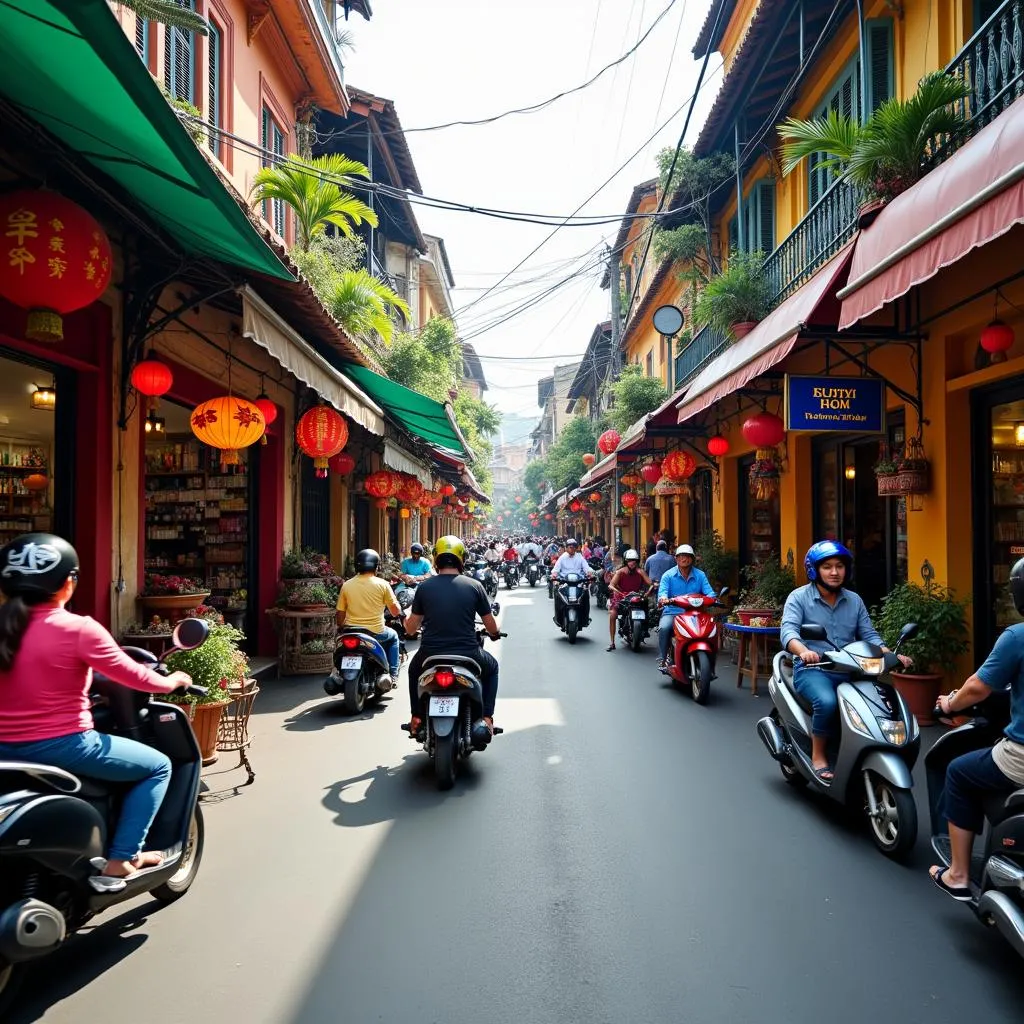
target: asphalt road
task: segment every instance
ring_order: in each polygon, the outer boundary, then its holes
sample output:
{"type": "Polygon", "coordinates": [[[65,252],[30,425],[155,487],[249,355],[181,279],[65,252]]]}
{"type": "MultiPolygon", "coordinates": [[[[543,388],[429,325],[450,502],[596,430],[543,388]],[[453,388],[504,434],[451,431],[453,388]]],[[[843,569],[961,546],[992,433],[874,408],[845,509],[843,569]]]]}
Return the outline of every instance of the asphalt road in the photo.
{"type": "Polygon", "coordinates": [[[165,910],[147,899],[106,917],[38,969],[11,1021],[120,1024],[220,1023],[551,1024],[717,1024],[1020,1021],[1024,1002],[1024,966],[1002,941],[930,885],[924,836],[909,867],[890,863],[876,851],[859,824],[787,787],[753,731],[768,702],[734,688],[731,668],[723,668],[707,708],[668,688],[654,669],[654,651],[606,653],[606,622],[596,621],[572,648],[553,625],[545,588],[502,594],[505,640],[497,720],[507,729],[448,793],[436,792],[425,755],[397,728],[407,713],[404,695],[357,719],[346,719],[313,678],[266,683],[254,714],[256,784],[235,794],[236,771],[208,778],[219,797],[206,803],[207,847],[200,875],[187,897],[165,910]]]}

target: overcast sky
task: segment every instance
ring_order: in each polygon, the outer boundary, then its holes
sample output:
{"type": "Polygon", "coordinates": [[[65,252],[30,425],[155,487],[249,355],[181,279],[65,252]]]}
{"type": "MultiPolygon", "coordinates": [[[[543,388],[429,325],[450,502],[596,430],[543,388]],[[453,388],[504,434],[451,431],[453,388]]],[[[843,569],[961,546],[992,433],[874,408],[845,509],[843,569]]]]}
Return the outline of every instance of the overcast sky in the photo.
{"type": "MultiPolygon", "coordinates": [[[[425,194],[469,204],[533,213],[568,215],[674,113],[669,125],[584,208],[584,213],[621,215],[634,185],[655,175],[654,153],[677,142],[699,69],[690,52],[711,0],[472,0],[373,0],[373,21],[352,15],[357,50],[346,58],[348,83],[394,101],[404,129],[482,118],[540,101],[577,85],[626,52],[665,8],[671,8],[636,53],[585,90],[536,113],[512,116],[488,125],[411,133],[407,136],[425,194]]],[[[609,293],[599,287],[598,255],[617,233],[617,225],[562,228],[507,283],[467,309],[545,237],[552,228],[416,207],[422,229],[444,237],[458,287],[454,294],[459,330],[480,352],[490,389],[485,397],[504,412],[537,415],[536,380],[583,353],[594,325],[609,315],[609,293]],[[528,310],[477,335],[516,306],[530,301],[562,278],[582,270],[580,276],[528,310]],[[488,357],[530,357],[530,361],[510,362],[488,357]]],[[[721,81],[720,60],[714,55],[686,140],[694,140],[721,81]]]]}

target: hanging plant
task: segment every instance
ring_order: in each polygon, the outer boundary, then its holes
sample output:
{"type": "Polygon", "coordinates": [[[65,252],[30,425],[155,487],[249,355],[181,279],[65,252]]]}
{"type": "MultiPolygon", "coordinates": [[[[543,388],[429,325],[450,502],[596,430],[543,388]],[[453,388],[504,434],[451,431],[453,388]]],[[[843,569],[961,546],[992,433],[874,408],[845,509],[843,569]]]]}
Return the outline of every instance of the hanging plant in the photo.
{"type": "Polygon", "coordinates": [[[900,495],[924,494],[930,490],[930,463],[926,456],[920,436],[907,439],[904,452],[898,463],[898,486],[900,495]]]}
{"type": "Polygon", "coordinates": [[[879,496],[885,497],[896,496],[900,494],[899,486],[898,463],[891,453],[889,446],[885,441],[879,444],[879,457],[873,468],[876,478],[879,496]]]}

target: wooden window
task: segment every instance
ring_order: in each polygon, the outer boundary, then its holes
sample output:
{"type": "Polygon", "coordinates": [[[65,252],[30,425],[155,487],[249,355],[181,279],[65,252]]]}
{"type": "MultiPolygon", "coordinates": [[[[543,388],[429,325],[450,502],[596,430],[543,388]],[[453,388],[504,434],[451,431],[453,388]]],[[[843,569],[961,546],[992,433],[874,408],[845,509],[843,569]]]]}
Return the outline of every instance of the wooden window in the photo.
{"type": "Polygon", "coordinates": [[[868,19],[865,24],[866,59],[869,71],[867,85],[867,100],[869,111],[874,112],[884,102],[895,95],[894,65],[893,20],[889,18],[868,19]]]}
{"type": "Polygon", "coordinates": [[[646,356],[646,374],[649,378],[653,376],[653,351],[649,351],[646,356]]]}
{"type": "MultiPolygon", "coordinates": [[[[195,104],[196,99],[195,78],[195,40],[192,32],[169,26],[166,29],[166,41],[164,55],[164,85],[172,98],[195,104]]],[[[195,10],[195,0],[177,0],[179,6],[195,10]]]]}
{"type": "Polygon", "coordinates": [[[774,179],[767,178],[756,181],[744,202],[745,231],[744,242],[745,251],[752,252],[760,251],[768,255],[775,249],[775,208],[776,184],[774,179]]]}
{"type": "MultiPolygon", "coordinates": [[[[216,21],[210,18],[208,35],[207,92],[207,122],[216,130],[224,127],[223,98],[224,94],[224,33],[216,21]]],[[[223,147],[222,138],[218,132],[212,130],[209,134],[209,147],[212,153],[220,159],[222,155],[223,147]]]]}
{"type": "MultiPolygon", "coordinates": [[[[268,108],[264,106],[262,114],[262,129],[261,144],[264,151],[264,166],[273,166],[279,163],[272,158],[277,157],[283,160],[285,153],[285,133],[276,121],[268,108]]],[[[263,215],[276,233],[281,237],[285,237],[286,217],[284,200],[271,200],[264,203],[263,215]]]]}

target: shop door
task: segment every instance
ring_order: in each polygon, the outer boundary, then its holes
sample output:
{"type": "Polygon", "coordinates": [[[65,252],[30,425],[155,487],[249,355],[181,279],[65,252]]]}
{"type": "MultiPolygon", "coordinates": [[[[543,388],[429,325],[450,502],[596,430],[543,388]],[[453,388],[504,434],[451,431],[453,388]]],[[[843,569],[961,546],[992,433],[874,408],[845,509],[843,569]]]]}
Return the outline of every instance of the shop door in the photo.
{"type": "Polygon", "coordinates": [[[308,458],[302,458],[301,495],[301,544],[322,553],[330,552],[330,517],[329,480],[316,478],[313,460],[308,458]]]}
{"type": "Polygon", "coordinates": [[[710,535],[713,523],[713,510],[712,506],[713,498],[712,470],[702,469],[695,474],[693,480],[693,491],[690,503],[690,527],[689,540],[694,543],[700,538],[710,535]]]}
{"type": "Polygon", "coordinates": [[[759,564],[767,559],[770,555],[781,556],[780,502],[777,494],[768,500],[758,501],[750,492],[749,474],[754,462],[754,454],[752,453],[737,460],[737,471],[739,475],[740,553],[741,565],[759,564]]]}
{"type": "Polygon", "coordinates": [[[368,498],[361,496],[356,498],[354,505],[355,525],[355,551],[364,550],[370,546],[370,503],[368,498]]]}

